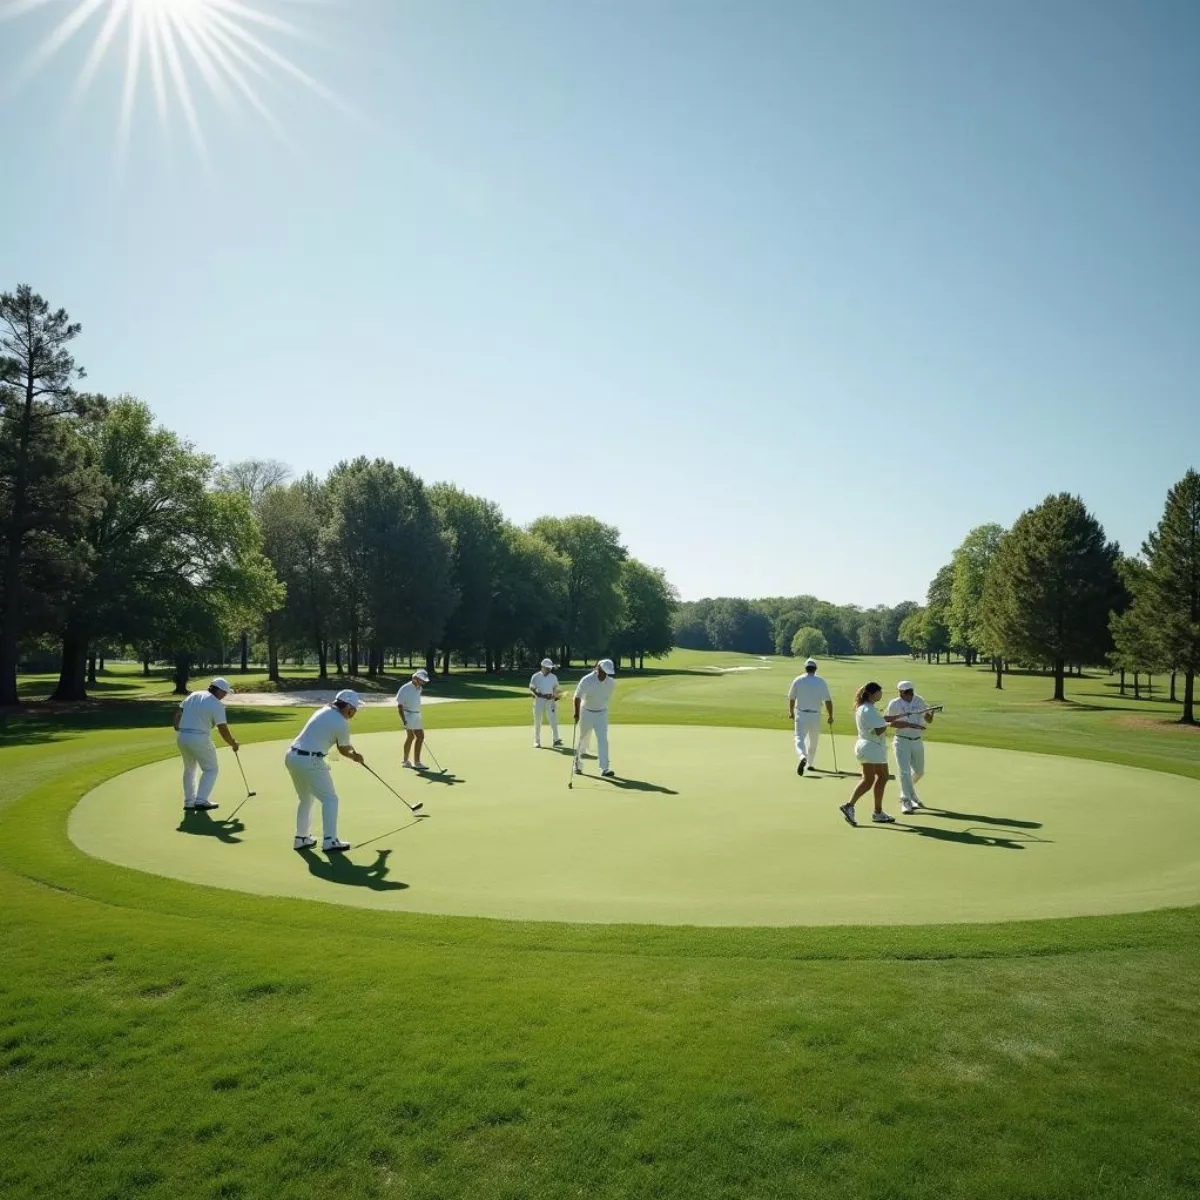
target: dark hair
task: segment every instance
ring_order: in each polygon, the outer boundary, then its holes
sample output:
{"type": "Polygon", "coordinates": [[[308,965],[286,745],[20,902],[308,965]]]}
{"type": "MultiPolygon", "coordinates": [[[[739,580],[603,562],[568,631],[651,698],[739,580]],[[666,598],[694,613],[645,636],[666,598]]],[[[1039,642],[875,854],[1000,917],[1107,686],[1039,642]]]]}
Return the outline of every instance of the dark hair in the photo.
{"type": "Polygon", "coordinates": [[[869,682],[859,688],[855,695],[855,707],[861,706],[865,702],[867,695],[877,690],[882,692],[882,688],[880,684],[876,682],[869,682]]]}

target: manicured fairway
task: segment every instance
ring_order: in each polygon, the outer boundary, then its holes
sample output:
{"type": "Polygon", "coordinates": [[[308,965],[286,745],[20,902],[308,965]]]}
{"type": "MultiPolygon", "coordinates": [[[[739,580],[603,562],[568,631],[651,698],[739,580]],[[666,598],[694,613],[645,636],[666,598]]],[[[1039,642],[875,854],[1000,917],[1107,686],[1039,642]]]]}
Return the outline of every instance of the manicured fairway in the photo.
{"type": "MultiPolygon", "coordinates": [[[[356,848],[343,858],[290,850],[295,800],[281,762],[285,741],[245,747],[242,761],[258,794],[228,821],[243,792],[232,756],[225,752],[216,814],[181,813],[177,761],[173,757],[108,780],[86,796],[71,816],[69,836],[89,854],[144,871],[244,891],[407,911],[538,920],[723,925],[903,924],[989,921],[1134,911],[1200,902],[1200,782],[1163,773],[1047,755],[933,743],[922,793],[929,808],[889,828],[869,824],[870,803],[859,802],[863,826],[852,831],[835,811],[853,783],[828,774],[796,778],[787,734],[764,731],[645,725],[613,728],[617,781],[599,780],[595,760],[568,791],[568,754],[532,749],[525,729],[440,730],[433,745],[450,774],[421,777],[397,768],[397,734],[364,734],[355,740],[370,762],[411,801],[422,801],[430,819],[416,822],[377,781],[348,761],[334,768],[342,802],[341,832],[356,848]]],[[[839,737],[839,763],[851,764],[851,742],[839,737]]],[[[899,816],[895,783],[888,806],[899,816]]]]}

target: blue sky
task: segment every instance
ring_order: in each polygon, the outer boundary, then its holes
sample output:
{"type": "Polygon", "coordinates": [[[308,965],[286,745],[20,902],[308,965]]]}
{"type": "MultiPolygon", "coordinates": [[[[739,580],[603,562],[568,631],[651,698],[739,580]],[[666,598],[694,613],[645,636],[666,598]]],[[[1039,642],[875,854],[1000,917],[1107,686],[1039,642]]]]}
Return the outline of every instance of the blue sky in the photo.
{"type": "MultiPolygon", "coordinates": [[[[164,422],[223,460],[270,456],[318,472],[353,454],[382,455],[495,500],[519,523],[545,513],[589,512],[620,527],[631,553],[665,569],[684,597],[802,593],[865,604],[915,598],[972,524],[1011,520],[1052,490],[1081,493],[1112,535],[1132,550],[1159,516],[1166,488],[1200,459],[1200,7],[1187,0],[1114,3],[925,1],[600,3],[251,0],[308,35],[249,27],[342,99],[335,105],[263,59],[268,81],[248,74],[292,142],[281,142],[243,99],[223,108],[193,65],[187,74],[207,154],[198,153],[176,98],[162,129],[144,67],[125,155],[118,142],[125,41],[119,34],[81,103],[71,93],[106,8],[17,92],[0,87],[0,161],[5,162],[0,287],[26,280],[85,324],[77,349],[94,389],[144,398],[164,422]]],[[[0,80],[17,70],[79,0],[50,0],[0,24],[0,80]]]]}

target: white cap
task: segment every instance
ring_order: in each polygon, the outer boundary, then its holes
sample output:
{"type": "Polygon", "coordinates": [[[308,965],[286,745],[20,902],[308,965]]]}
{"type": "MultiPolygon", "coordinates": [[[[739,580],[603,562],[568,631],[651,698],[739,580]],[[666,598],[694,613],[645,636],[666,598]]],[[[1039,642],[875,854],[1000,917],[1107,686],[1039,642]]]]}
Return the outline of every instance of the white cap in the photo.
{"type": "Polygon", "coordinates": [[[815,667],[818,665],[815,659],[811,658],[807,658],[804,664],[805,667],[815,667]]]}
{"type": "Polygon", "coordinates": [[[357,710],[362,706],[360,698],[357,692],[348,689],[337,692],[334,698],[334,704],[345,704],[351,706],[357,710]]]}
{"type": "Polygon", "coordinates": [[[615,668],[612,660],[607,658],[599,661],[598,666],[607,674],[615,674],[615,668]]]}
{"type": "Polygon", "coordinates": [[[544,668],[553,668],[554,664],[550,658],[545,658],[541,661],[540,666],[544,668]]]}
{"type": "Polygon", "coordinates": [[[902,680],[897,685],[897,692],[911,691],[915,691],[915,686],[912,681],[902,680]]]}
{"type": "Polygon", "coordinates": [[[210,682],[209,689],[215,688],[228,693],[232,692],[231,686],[227,680],[222,677],[216,677],[210,682]]]}
{"type": "Polygon", "coordinates": [[[430,682],[430,677],[425,669],[419,669],[413,673],[412,678],[416,680],[420,680],[425,683],[430,682]]]}

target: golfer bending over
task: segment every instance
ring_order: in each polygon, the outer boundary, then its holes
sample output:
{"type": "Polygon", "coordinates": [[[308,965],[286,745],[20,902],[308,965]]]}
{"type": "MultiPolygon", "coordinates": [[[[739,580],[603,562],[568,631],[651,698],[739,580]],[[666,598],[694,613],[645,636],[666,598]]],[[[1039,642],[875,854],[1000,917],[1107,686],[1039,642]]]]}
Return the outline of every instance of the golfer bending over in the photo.
{"type": "Polygon", "coordinates": [[[883,694],[881,684],[869,682],[858,690],[855,697],[855,719],[858,736],[855,746],[856,760],[861,764],[862,776],[849,801],[838,809],[851,826],[856,826],[855,803],[869,790],[874,789],[874,809],[872,821],[882,823],[894,823],[894,818],[884,812],[882,806],[884,793],[888,779],[888,764],[885,734],[889,725],[899,729],[920,728],[902,717],[881,715],[876,706],[883,694]]]}
{"type": "Polygon", "coordinates": [[[608,658],[598,662],[594,670],[580,680],[574,693],[574,720],[578,727],[578,736],[574,762],[574,774],[582,774],[581,761],[587,749],[592,731],[596,733],[598,757],[602,777],[613,777],[616,773],[610,769],[608,738],[608,709],[615,685],[613,661],[608,658]]]}
{"type": "Polygon", "coordinates": [[[193,692],[183,700],[173,715],[173,727],[176,732],[176,740],[183,765],[184,810],[211,810],[219,807],[210,797],[218,776],[218,762],[210,731],[215,727],[222,738],[236,753],[240,746],[229,732],[223,699],[231,690],[229,682],[219,677],[212,680],[207,690],[193,692]],[[199,787],[195,786],[197,770],[200,774],[199,787]]]}
{"type": "Polygon", "coordinates": [[[332,704],[324,706],[311,716],[285,755],[285,763],[298,797],[295,850],[305,850],[315,846],[316,840],[311,834],[313,801],[319,800],[322,808],[323,850],[327,853],[339,853],[350,849],[350,845],[337,837],[337,824],[339,801],[325,757],[335,745],[340,754],[360,764],[366,760],[351,746],[349,725],[361,704],[358,694],[350,689],[337,692],[332,704]]]}
{"type": "Polygon", "coordinates": [[[421,693],[423,688],[430,680],[429,674],[423,669],[419,669],[413,674],[410,682],[401,686],[396,695],[399,716],[406,731],[403,753],[403,767],[420,771],[428,770],[426,765],[421,762],[421,755],[424,739],[424,734],[421,710],[421,693]],[[410,762],[410,750],[415,743],[415,759],[410,762]]]}

